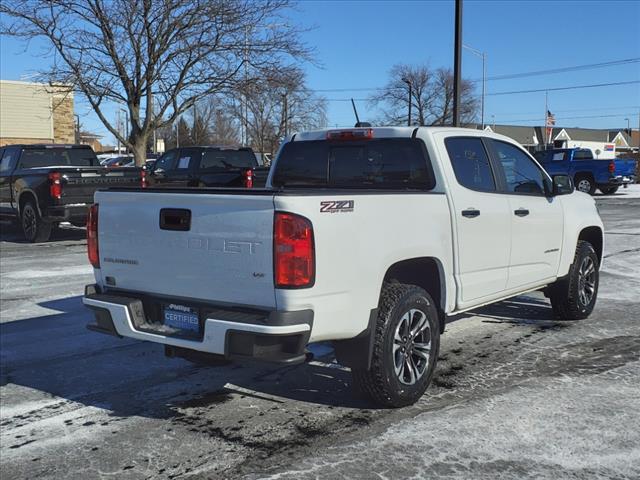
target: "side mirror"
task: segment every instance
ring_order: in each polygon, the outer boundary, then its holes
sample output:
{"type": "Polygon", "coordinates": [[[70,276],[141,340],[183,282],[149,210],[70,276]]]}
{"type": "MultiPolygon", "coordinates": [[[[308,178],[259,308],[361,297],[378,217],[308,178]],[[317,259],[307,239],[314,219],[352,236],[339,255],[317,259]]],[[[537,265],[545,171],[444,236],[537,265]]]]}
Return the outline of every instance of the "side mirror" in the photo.
{"type": "Polygon", "coordinates": [[[567,175],[552,175],[552,196],[571,194],[574,190],[574,186],[573,181],[571,177],[567,175]]]}

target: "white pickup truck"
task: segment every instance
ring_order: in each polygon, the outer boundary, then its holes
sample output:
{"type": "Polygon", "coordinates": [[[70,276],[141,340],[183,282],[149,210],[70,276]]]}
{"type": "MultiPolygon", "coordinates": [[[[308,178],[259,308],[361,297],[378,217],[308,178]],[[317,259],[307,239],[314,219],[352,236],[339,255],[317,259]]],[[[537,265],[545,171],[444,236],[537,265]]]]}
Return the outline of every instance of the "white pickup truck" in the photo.
{"type": "Polygon", "coordinates": [[[337,362],[352,369],[354,384],[381,406],[410,405],[423,395],[435,371],[440,339],[448,316],[534,290],[544,290],[558,319],[583,319],[592,312],[596,300],[603,247],[603,226],[592,197],[575,191],[568,176],[550,177],[524,149],[507,137],[467,128],[360,128],[299,133],[287,139],[274,162],[265,189],[109,189],[97,192],[88,223],[88,251],[97,283],[86,287],[84,303],[96,313],[92,330],[164,344],[167,355],[196,359],[252,359],[292,363],[305,361],[308,343],[333,341],[337,362]]]}

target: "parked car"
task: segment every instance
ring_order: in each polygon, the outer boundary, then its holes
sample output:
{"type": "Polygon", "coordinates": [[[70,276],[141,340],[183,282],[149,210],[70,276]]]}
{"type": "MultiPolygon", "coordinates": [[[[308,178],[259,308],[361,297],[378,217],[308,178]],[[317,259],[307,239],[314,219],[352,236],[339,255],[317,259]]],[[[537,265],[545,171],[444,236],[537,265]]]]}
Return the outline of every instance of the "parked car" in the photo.
{"type": "Polygon", "coordinates": [[[131,167],[135,166],[135,162],[134,157],[130,156],[119,156],[108,159],[102,163],[103,166],[111,168],[122,167],[131,167]]]}
{"type": "Polygon", "coordinates": [[[595,308],[603,243],[603,226],[593,199],[576,192],[568,175],[549,176],[525,150],[506,136],[471,129],[399,127],[319,131],[298,134],[288,140],[274,162],[266,189],[111,189],[97,192],[88,227],[88,252],[97,283],[86,287],[84,302],[97,316],[89,329],[164,344],[169,357],[266,360],[290,364],[306,361],[305,346],[312,342],[333,341],[338,363],[350,367],[356,384],[378,404],[396,407],[415,403],[426,390],[436,367],[440,338],[448,317],[529,291],[543,289],[558,319],[584,319],[595,308]],[[121,231],[127,231],[129,242],[122,242],[121,231]]]}
{"type": "Polygon", "coordinates": [[[264,187],[269,169],[259,165],[251,148],[234,147],[205,146],[195,146],[169,150],[157,160],[146,176],[148,186],[163,187],[241,187],[245,186],[264,187]]]}
{"type": "Polygon", "coordinates": [[[595,159],[591,150],[582,148],[572,148],[568,149],[553,149],[536,152],[534,156],[542,165],[550,175],[559,174],[566,174],[573,178],[576,188],[581,191],[593,195],[597,187],[605,195],[615,193],[621,185],[626,188],[629,183],[635,183],[635,160],[629,159],[595,159]]]}
{"type": "Polygon", "coordinates": [[[95,190],[105,186],[138,186],[142,183],[139,170],[112,172],[100,166],[98,159],[91,147],[83,145],[41,145],[11,145],[0,148],[0,196],[2,204],[0,215],[3,219],[18,220],[22,229],[26,240],[33,242],[42,242],[49,239],[52,229],[58,222],[66,221],[78,226],[84,226],[86,222],[87,210],[92,201],[95,190]]]}

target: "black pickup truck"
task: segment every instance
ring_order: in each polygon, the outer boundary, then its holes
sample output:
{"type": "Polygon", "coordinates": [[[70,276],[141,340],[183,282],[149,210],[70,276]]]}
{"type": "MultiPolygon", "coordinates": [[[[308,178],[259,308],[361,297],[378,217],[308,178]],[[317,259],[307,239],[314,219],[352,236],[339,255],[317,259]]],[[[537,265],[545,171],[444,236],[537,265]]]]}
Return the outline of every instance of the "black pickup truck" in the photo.
{"type": "Polygon", "coordinates": [[[101,187],[110,186],[142,186],[141,168],[124,168],[110,169],[101,166],[92,148],[85,145],[39,144],[36,145],[8,145],[0,148],[0,217],[4,220],[18,220],[26,239],[31,242],[42,242],[48,240],[54,227],[60,222],[69,222],[77,226],[85,226],[88,207],[93,201],[94,192],[101,187]]]}
{"type": "Polygon", "coordinates": [[[269,167],[260,166],[252,149],[247,147],[197,146],[191,146],[169,150],[156,161],[152,168],[145,172],[145,185],[156,187],[242,187],[249,188],[264,187],[269,171],[269,167]]]}

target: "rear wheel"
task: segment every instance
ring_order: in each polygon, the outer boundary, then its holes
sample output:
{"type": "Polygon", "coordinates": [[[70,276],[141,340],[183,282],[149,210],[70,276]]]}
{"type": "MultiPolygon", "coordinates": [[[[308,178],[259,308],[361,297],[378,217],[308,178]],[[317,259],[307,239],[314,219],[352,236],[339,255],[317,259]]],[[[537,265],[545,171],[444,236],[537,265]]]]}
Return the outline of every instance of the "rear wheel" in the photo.
{"type": "Polygon", "coordinates": [[[583,319],[589,316],[595,307],[599,283],[599,262],[598,257],[592,245],[585,241],[579,241],[573,263],[567,276],[553,284],[548,291],[555,318],[562,320],[576,320],[583,319]]]}
{"type": "Polygon", "coordinates": [[[592,195],[595,193],[596,187],[592,177],[588,175],[582,174],[577,174],[574,180],[575,186],[577,190],[592,195]]]}
{"type": "Polygon", "coordinates": [[[31,243],[46,242],[50,237],[52,229],[52,224],[43,220],[40,216],[36,208],[32,202],[26,202],[21,211],[21,225],[25,239],[31,243]]]}
{"type": "Polygon", "coordinates": [[[377,404],[387,407],[401,407],[415,403],[426,391],[434,372],[438,356],[440,331],[437,312],[434,302],[428,293],[418,286],[396,283],[384,284],[379,306],[371,365],[369,369],[354,369],[352,373],[355,386],[377,404]]]}
{"type": "Polygon", "coordinates": [[[600,191],[605,195],[611,195],[616,193],[619,187],[617,186],[611,186],[607,187],[599,187],[600,191]]]}

